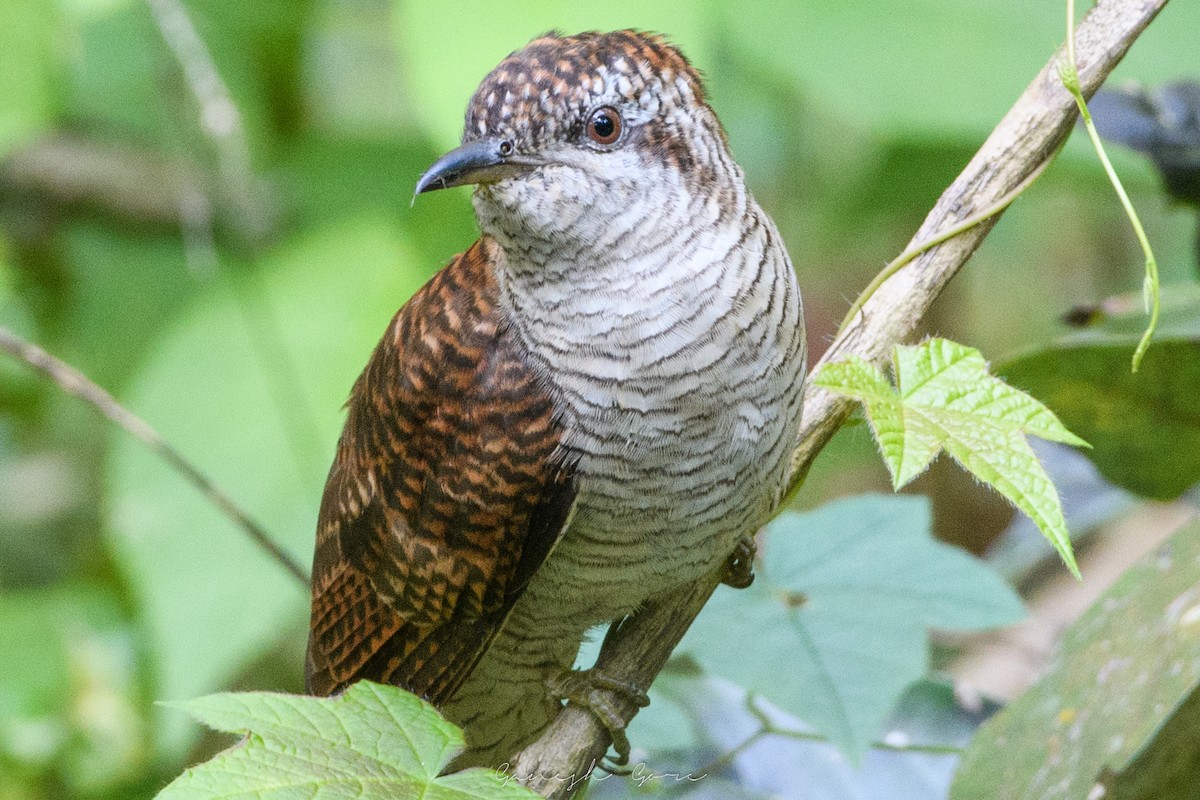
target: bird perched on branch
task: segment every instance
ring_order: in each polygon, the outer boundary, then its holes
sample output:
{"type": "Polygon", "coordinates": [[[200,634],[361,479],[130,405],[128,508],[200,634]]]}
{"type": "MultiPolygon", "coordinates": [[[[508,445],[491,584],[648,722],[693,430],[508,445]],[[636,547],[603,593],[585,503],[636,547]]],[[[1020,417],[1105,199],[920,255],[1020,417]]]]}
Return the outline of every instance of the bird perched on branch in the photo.
{"type": "Polygon", "coordinates": [[[696,71],[674,47],[655,35],[621,32],[542,36],[508,57],[486,77],[469,103],[462,145],[438,160],[418,182],[417,193],[472,183],[481,238],[434,277],[398,312],[352,391],[345,428],[322,500],[314,561],[312,614],[306,673],[310,692],[329,695],[362,678],[396,684],[428,699],[465,730],[469,748],[456,765],[501,764],[543,731],[578,681],[603,683],[605,675],[570,672],[587,630],[621,618],[655,597],[720,568],[768,518],[782,499],[799,422],[805,353],[801,300],[791,263],[775,226],[750,195],[696,71]]]}

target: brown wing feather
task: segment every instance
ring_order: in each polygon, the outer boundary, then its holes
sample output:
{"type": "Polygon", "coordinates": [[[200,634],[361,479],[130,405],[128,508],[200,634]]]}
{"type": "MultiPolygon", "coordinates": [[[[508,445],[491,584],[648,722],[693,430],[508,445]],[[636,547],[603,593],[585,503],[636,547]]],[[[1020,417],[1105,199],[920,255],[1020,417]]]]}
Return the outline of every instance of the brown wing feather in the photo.
{"type": "Polygon", "coordinates": [[[496,246],[484,238],[439,273],[399,311],[356,385],[348,405],[348,418],[322,500],[314,559],[312,613],[306,673],[309,692],[328,695],[361,678],[394,683],[438,703],[445,701],[470,673],[530,579],[561,534],[574,499],[573,467],[563,450],[553,402],[527,366],[496,305],[497,290],[489,262],[496,246]]]}

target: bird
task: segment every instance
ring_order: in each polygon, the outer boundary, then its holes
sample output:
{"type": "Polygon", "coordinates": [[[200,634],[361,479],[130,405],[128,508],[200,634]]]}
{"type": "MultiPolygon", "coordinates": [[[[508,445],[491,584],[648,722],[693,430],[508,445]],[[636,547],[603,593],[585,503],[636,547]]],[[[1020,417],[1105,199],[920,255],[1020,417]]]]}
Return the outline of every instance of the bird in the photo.
{"type": "Polygon", "coordinates": [[[582,642],[599,626],[621,620],[657,597],[727,566],[726,583],[748,584],[747,544],[783,501],[801,413],[806,350],[801,296],[792,262],[776,226],[751,195],[696,68],[663,35],[624,31],[542,34],[498,63],[469,100],[461,145],[436,160],[416,185],[415,195],[470,184],[480,238],[440,270],[397,312],[351,391],[343,431],[321,500],[314,553],[311,618],[305,673],[308,693],[330,696],[363,679],[397,685],[429,701],[465,732],[466,748],[451,768],[505,764],[544,731],[579,685],[607,686],[602,672],[573,669],[582,642]]]}

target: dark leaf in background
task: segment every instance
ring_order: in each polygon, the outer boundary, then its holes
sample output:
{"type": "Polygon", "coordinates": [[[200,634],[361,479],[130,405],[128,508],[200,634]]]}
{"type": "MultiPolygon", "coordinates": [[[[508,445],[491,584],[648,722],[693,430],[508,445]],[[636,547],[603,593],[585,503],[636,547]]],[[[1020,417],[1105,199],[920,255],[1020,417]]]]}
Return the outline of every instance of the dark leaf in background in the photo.
{"type": "Polygon", "coordinates": [[[1102,137],[1148,155],[1162,175],[1167,191],[1174,199],[1200,205],[1200,82],[1179,82],[1152,89],[1137,85],[1099,90],[1088,104],[1098,130],[1102,137]]]}
{"type": "MultiPolygon", "coordinates": [[[[1200,83],[1193,81],[1180,81],[1151,90],[1137,83],[1113,89],[1103,88],[1088,102],[1098,131],[1102,137],[1146,154],[1160,174],[1167,193],[1172,199],[1195,207],[1200,206],[1200,83]]],[[[1200,271],[1200,227],[1198,227],[1195,244],[1195,269],[1200,271]]]]}
{"type": "Polygon", "coordinates": [[[1200,737],[1196,736],[1200,728],[1200,687],[1197,687],[1175,711],[1150,742],[1125,769],[1118,773],[1107,773],[1102,782],[1107,790],[1105,800],[1158,800],[1165,797],[1174,800],[1197,800],[1200,796],[1200,737]]]}
{"type": "Polygon", "coordinates": [[[1133,331],[1144,322],[1137,306],[1121,313],[1107,314],[1097,326],[1065,336],[1051,346],[1018,357],[996,368],[1008,381],[1042,400],[1068,427],[1093,445],[1090,457],[1108,480],[1143,496],[1164,500],[1178,497],[1200,479],[1200,286],[1183,284],[1163,288],[1164,311],[1159,330],[1138,373],[1131,373],[1128,364],[1139,334],[1133,331]]]}

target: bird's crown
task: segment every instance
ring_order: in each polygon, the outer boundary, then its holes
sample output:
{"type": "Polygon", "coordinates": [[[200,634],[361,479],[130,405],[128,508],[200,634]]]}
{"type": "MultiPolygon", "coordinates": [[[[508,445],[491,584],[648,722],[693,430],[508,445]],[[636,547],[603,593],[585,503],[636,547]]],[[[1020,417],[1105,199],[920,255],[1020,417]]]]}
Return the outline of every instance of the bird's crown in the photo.
{"type": "Polygon", "coordinates": [[[609,33],[587,32],[565,37],[553,31],[537,38],[502,61],[481,83],[467,109],[464,142],[486,135],[501,136],[514,141],[532,143],[580,134],[592,110],[607,104],[633,105],[649,116],[662,116],[678,105],[704,102],[702,79],[680,51],[661,37],[629,29],[609,33]]]}

